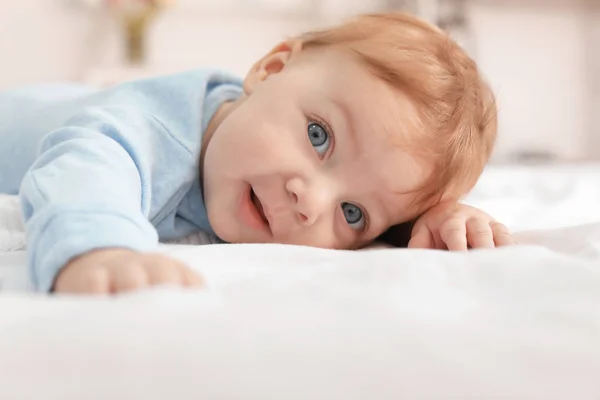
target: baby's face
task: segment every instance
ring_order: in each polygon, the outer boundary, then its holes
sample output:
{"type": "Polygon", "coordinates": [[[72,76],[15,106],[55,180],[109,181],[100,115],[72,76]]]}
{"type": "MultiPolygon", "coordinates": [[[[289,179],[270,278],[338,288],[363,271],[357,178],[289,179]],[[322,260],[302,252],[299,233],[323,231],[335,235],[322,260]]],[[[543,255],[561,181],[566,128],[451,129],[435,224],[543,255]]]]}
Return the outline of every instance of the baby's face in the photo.
{"type": "Polygon", "coordinates": [[[246,95],[231,106],[206,146],[203,164],[203,188],[208,214],[212,227],[220,238],[228,242],[265,243],[281,243],[345,249],[360,247],[369,243],[392,225],[414,219],[420,211],[409,206],[430,172],[428,165],[404,152],[394,141],[404,140],[413,129],[416,112],[409,99],[369,73],[360,63],[339,52],[332,51],[304,52],[299,57],[297,52],[288,49],[265,58],[262,64],[252,70],[246,81],[246,95]]]}

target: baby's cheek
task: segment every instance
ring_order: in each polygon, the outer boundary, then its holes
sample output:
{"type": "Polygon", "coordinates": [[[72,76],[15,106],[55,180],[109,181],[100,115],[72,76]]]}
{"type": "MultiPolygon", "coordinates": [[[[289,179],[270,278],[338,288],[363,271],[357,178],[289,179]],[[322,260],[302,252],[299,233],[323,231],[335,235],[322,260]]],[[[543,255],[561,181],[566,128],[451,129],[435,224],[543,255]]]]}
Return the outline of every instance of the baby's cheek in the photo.
{"type": "Polygon", "coordinates": [[[347,239],[337,235],[333,228],[322,225],[303,233],[303,238],[304,242],[298,244],[327,249],[337,249],[342,250],[354,248],[354,243],[347,239]]]}

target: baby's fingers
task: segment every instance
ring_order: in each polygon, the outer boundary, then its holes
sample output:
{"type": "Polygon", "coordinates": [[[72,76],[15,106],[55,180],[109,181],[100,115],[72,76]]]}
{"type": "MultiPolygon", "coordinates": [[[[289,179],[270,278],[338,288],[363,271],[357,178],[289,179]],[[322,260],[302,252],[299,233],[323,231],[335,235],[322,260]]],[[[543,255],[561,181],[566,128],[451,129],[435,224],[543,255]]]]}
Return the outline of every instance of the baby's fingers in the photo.
{"type": "Polygon", "coordinates": [[[193,287],[195,288],[204,286],[204,283],[200,275],[186,266],[180,266],[180,271],[182,275],[183,279],[183,285],[189,287],[193,287]]]}
{"type": "Polygon", "coordinates": [[[504,225],[495,221],[490,224],[493,233],[494,241],[497,246],[507,246],[516,244],[516,240],[513,237],[508,228],[504,225]]]}
{"type": "Polygon", "coordinates": [[[110,268],[113,276],[112,283],[112,292],[115,293],[126,292],[141,289],[147,287],[149,284],[149,276],[143,262],[142,262],[136,258],[131,258],[127,259],[123,259],[122,262],[112,264],[110,268]]]}
{"type": "Polygon", "coordinates": [[[457,217],[451,217],[443,223],[440,229],[440,238],[445,244],[448,250],[460,251],[464,251],[468,250],[467,239],[467,231],[465,221],[463,218],[457,217]]]}
{"type": "Polygon", "coordinates": [[[53,288],[53,291],[57,293],[82,294],[95,294],[97,295],[108,294],[110,290],[111,278],[109,271],[101,265],[86,265],[82,267],[81,266],[65,267],[58,276],[53,288]]]}
{"type": "Polygon", "coordinates": [[[180,270],[179,262],[168,257],[158,254],[150,254],[145,256],[145,266],[149,279],[150,285],[173,285],[182,286],[184,278],[180,270]]]}
{"type": "Polygon", "coordinates": [[[73,285],[73,289],[68,291],[74,294],[82,294],[86,293],[100,295],[104,295],[110,293],[111,279],[110,272],[106,268],[99,266],[88,268],[88,271],[81,271],[83,272],[79,277],[79,281],[73,285]]]}
{"type": "Polygon", "coordinates": [[[151,285],[171,285],[197,287],[202,286],[202,281],[200,277],[186,266],[184,263],[170,257],[158,254],[147,255],[147,269],[151,285]]]}
{"type": "Polygon", "coordinates": [[[472,248],[495,248],[494,237],[493,233],[489,222],[483,219],[477,218],[472,218],[467,221],[467,239],[472,248]]]}
{"type": "Polygon", "coordinates": [[[435,249],[435,244],[432,233],[427,227],[423,225],[423,226],[413,232],[410,240],[407,247],[409,248],[430,249],[435,249]]]}

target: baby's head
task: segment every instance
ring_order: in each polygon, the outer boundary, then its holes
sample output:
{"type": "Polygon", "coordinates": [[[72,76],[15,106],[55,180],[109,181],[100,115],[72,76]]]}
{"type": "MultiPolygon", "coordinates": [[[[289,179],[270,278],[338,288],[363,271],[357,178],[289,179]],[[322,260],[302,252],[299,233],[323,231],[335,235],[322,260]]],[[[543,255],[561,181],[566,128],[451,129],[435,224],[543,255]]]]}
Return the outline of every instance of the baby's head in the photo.
{"type": "Polygon", "coordinates": [[[253,66],[244,81],[244,95],[235,102],[224,105],[213,119],[206,135],[203,159],[203,188],[210,223],[219,237],[228,242],[286,243],[332,248],[357,248],[370,243],[391,227],[411,220],[441,200],[459,198],[473,187],[490,155],[496,135],[496,109],[492,93],[483,81],[475,64],[462,49],[437,28],[404,14],[365,15],[329,30],[307,33],[277,46],[253,66]]]}

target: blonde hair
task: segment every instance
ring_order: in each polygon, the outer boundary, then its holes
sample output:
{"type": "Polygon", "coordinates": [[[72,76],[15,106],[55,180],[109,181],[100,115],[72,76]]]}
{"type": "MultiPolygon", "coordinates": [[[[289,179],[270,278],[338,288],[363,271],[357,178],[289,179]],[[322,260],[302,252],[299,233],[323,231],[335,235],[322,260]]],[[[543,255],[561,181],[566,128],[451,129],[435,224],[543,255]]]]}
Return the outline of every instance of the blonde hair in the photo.
{"type": "Polygon", "coordinates": [[[416,142],[422,150],[422,155],[434,164],[434,170],[415,200],[422,211],[444,199],[457,199],[473,188],[490,156],[495,140],[497,129],[497,113],[494,95],[482,78],[475,62],[443,31],[403,12],[385,14],[363,15],[331,29],[309,32],[300,36],[304,49],[331,46],[351,51],[361,60],[372,73],[409,96],[419,111],[419,121],[420,131],[416,142]]]}

